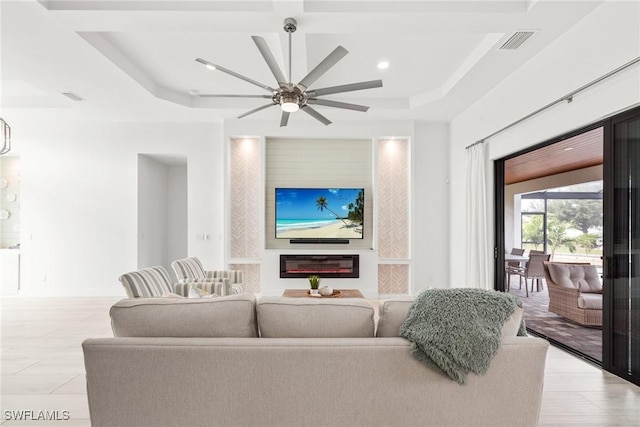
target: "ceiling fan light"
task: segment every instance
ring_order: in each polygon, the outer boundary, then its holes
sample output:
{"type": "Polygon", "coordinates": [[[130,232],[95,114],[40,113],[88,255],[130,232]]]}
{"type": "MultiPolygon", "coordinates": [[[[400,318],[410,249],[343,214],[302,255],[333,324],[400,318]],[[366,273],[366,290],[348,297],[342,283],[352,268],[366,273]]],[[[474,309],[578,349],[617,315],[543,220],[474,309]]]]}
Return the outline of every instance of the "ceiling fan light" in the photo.
{"type": "Polygon", "coordinates": [[[285,112],[291,113],[299,110],[298,97],[293,93],[283,93],[280,100],[281,109],[285,112]]]}
{"type": "Polygon", "coordinates": [[[299,110],[299,105],[296,103],[292,101],[284,102],[284,100],[281,104],[281,109],[286,112],[290,113],[295,112],[299,110]]]}

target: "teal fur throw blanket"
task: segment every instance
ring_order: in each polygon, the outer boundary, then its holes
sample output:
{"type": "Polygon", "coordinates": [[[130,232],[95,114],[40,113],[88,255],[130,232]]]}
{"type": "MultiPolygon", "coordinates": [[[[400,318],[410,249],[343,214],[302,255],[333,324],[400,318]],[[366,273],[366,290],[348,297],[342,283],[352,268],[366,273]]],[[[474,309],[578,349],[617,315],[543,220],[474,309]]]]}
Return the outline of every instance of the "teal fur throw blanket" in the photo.
{"type": "MultiPolygon", "coordinates": [[[[502,338],[502,327],[518,306],[522,306],[520,299],[510,294],[495,291],[462,288],[460,289],[438,289],[426,290],[417,296],[406,320],[400,329],[400,335],[412,342],[411,351],[416,358],[430,368],[441,371],[460,384],[465,384],[467,373],[472,372],[479,375],[485,374],[500,345],[502,338]]],[[[527,335],[522,321],[518,335],[527,335]]]]}

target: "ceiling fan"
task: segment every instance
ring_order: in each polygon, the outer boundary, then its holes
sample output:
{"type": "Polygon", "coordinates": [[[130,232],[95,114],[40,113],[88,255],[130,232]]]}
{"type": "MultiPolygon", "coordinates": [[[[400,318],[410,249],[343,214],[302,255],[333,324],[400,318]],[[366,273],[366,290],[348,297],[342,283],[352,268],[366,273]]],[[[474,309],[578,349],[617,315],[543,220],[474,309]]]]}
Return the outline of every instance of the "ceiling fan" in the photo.
{"type": "Polygon", "coordinates": [[[289,35],[289,81],[285,78],[268,46],[263,38],[258,36],[251,36],[278,83],[278,88],[274,88],[259,82],[201,58],[195,60],[210,69],[223,72],[257,86],[269,92],[269,95],[196,94],[201,97],[254,98],[263,98],[272,100],[268,104],[260,106],[237,117],[242,118],[267,108],[277,105],[281,106],[282,112],[280,127],[287,126],[290,113],[300,110],[308,114],[327,126],[332,122],[309,105],[311,104],[366,112],[370,107],[318,98],[325,95],[382,87],[382,80],[375,80],[316,89],[310,91],[309,87],[349,52],[340,45],[335,49],[298,83],[293,84],[291,74],[291,34],[297,30],[297,21],[293,18],[285,18],[284,23],[284,29],[289,35]]]}

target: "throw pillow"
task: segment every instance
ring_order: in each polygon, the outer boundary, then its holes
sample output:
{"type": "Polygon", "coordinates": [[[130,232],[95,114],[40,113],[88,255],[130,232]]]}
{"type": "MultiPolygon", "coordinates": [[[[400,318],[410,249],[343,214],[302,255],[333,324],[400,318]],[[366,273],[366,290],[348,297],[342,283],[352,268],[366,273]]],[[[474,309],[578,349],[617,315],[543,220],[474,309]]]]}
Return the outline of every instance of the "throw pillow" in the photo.
{"type": "Polygon", "coordinates": [[[578,289],[582,292],[591,293],[602,293],[602,287],[596,267],[592,265],[582,265],[560,264],[550,263],[548,266],[550,277],[555,283],[562,287],[578,289]]]}
{"type": "Polygon", "coordinates": [[[198,292],[197,288],[195,288],[192,286],[190,286],[188,291],[188,295],[187,297],[191,299],[197,299],[201,297],[201,292],[198,292]]]}
{"type": "Polygon", "coordinates": [[[215,294],[211,294],[208,292],[198,287],[192,286],[190,286],[188,293],[188,298],[212,298],[218,296],[215,294]]]}
{"type": "Polygon", "coordinates": [[[162,296],[162,297],[167,298],[184,298],[184,297],[175,293],[171,292],[165,291],[162,296]]]}

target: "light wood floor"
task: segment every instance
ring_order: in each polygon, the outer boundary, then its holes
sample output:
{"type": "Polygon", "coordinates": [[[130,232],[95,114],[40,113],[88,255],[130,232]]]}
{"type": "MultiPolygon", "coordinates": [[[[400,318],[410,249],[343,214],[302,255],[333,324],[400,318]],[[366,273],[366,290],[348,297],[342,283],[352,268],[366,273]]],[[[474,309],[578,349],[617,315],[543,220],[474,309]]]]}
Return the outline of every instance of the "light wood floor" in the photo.
{"type": "MultiPolygon", "coordinates": [[[[84,366],[80,344],[87,337],[112,336],[107,309],[119,298],[40,298],[4,297],[1,301],[1,334],[0,346],[1,380],[0,423],[3,427],[56,425],[65,427],[90,426],[85,387],[84,366]],[[69,411],[70,420],[42,422],[7,420],[6,411],[27,411],[46,411],[69,411]]],[[[540,422],[540,426],[640,426],[640,388],[622,380],[555,348],[551,348],[548,357],[540,422]]],[[[510,399],[528,399],[519,395],[510,399]]]]}

